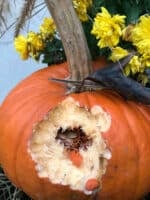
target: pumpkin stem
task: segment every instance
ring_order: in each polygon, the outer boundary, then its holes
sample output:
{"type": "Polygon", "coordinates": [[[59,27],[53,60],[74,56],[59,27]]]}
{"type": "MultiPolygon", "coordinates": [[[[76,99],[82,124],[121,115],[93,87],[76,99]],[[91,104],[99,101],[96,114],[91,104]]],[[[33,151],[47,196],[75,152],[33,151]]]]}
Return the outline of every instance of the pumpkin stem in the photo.
{"type": "Polygon", "coordinates": [[[65,51],[70,71],[70,79],[76,81],[80,81],[82,80],[89,75],[92,71],[91,57],[90,54],[88,46],[82,26],[82,25],[74,9],[72,2],[72,0],[62,0],[64,1],[56,0],[45,0],[45,2],[54,20],[60,35],[65,51]]]}

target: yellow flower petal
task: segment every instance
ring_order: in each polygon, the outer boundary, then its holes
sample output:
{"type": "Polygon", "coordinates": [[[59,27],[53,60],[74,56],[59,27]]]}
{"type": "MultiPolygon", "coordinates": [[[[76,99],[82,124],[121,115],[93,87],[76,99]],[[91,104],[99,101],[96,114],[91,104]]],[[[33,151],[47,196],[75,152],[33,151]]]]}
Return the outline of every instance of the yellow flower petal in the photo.
{"type": "Polygon", "coordinates": [[[76,11],[81,21],[83,21],[83,22],[88,20],[88,18],[87,11],[92,4],[92,0],[73,0],[73,4],[76,11]]]}
{"type": "Polygon", "coordinates": [[[140,70],[141,66],[141,62],[138,56],[133,56],[128,65],[128,66],[130,69],[132,73],[132,74],[136,74],[136,73],[140,72],[141,68],[140,70]]]}
{"type": "Polygon", "coordinates": [[[143,15],[145,16],[141,16],[140,19],[139,23],[137,23],[132,31],[132,38],[133,44],[137,47],[137,51],[138,50],[140,54],[145,54],[150,56],[150,16],[149,16],[143,15]]]}
{"type": "Polygon", "coordinates": [[[27,40],[24,36],[20,35],[19,36],[15,38],[14,43],[15,48],[16,50],[20,55],[23,60],[29,59],[27,58],[29,57],[28,44],[27,40]]]}
{"type": "Polygon", "coordinates": [[[44,43],[40,34],[32,32],[29,32],[27,36],[27,40],[29,44],[30,42],[30,46],[31,44],[35,50],[39,51],[43,49],[44,47],[44,43]]]}
{"type": "Polygon", "coordinates": [[[116,48],[112,48],[112,52],[110,57],[108,58],[111,60],[114,62],[115,62],[128,55],[129,54],[127,50],[120,47],[114,47],[116,48]]]}
{"type": "Polygon", "coordinates": [[[40,31],[43,37],[46,38],[51,37],[55,34],[56,30],[56,26],[52,18],[44,18],[43,23],[42,25],[41,23],[40,30],[40,31]]]}

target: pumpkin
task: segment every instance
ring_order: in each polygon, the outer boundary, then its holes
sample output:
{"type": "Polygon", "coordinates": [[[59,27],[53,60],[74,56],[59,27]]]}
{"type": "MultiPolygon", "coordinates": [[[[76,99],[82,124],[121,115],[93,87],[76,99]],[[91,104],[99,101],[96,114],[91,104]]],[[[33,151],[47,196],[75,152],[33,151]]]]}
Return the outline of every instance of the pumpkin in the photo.
{"type": "MultiPolygon", "coordinates": [[[[131,101],[127,101],[113,91],[89,91],[78,93],[67,94],[65,84],[50,81],[49,78],[56,78],[65,79],[69,75],[67,63],[64,63],[39,70],[28,77],[15,87],[6,98],[0,108],[0,162],[6,174],[13,183],[24,191],[32,198],[36,200],[47,200],[51,199],[60,200],[92,200],[96,199],[109,200],[137,200],[150,190],[150,172],[149,168],[150,158],[150,150],[149,146],[150,142],[150,107],[137,103],[131,101]]],[[[92,64],[96,67],[102,65],[99,61],[92,64]]]]}

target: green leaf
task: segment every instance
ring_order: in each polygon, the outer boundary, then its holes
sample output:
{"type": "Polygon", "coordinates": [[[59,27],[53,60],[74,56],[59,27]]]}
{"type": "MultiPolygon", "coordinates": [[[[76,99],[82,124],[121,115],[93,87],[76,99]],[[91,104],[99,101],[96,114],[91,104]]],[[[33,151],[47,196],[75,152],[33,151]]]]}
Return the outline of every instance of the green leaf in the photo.
{"type": "Polygon", "coordinates": [[[97,40],[91,33],[92,25],[91,21],[89,21],[84,23],[83,22],[83,27],[86,37],[90,52],[93,59],[99,55],[99,51],[100,51],[98,46],[97,45],[97,40]]]}
{"type": "Polygon", "coordinates": [[[49,65],[61,63],[65,61],[66,59],[66,57],[65,52],[63,47],[62,42],[60,39],[56,38],[52,39],[54,40],[48,40],[46,43],[45,48],[41,51],[40,55],[42,56],[42,61],[43,63],[47,63],[49,65]]]}

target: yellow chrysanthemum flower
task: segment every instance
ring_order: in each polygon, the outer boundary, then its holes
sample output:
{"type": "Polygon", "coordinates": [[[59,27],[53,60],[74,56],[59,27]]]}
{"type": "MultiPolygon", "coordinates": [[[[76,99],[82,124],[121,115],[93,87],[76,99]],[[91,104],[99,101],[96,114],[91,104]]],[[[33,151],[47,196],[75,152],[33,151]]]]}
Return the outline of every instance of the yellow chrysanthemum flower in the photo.
{"type": "Polygon", "coordinates": [[[110,57],[108,58],[111,60],[114,62],[115,62],[124,57],[128,55],[129,53],[127,50],[122,48],[118,46],[119,47],[116,47],[112,48],[112,52],[110,57]]]}
{"type": "Polygon", "coordinates": [[[28,47],[28,43],[27,38],[23,37],[25,36],[20,35],[19,36],[15,38],[14,43],[15,48],[16,50],[20,55],[23,60],[24,60],[28,59],[29,55],[28,47]]]}
{"type": "Polygon", "coordinates": [[[92,4],[92,0],[73,0],[73,4],[76,11],[81,21],[83,21],[83,22],[88,20],[88,18],[87,11],[92,4]]]}
{"type": "Polygon", "coordinates": [[[130,75],[130,71],[132,74],[140,73],[138,72],[143,72],[143,70],[140,59],[139,57],[135,55],[136,56],[133,56],[129,63],[127,65],[125,69],[125,73],[126,75],[130,75]]]}
{"type": "Polygon", "coordinates": [[[139,23],[137,23],[135,27],[132,31],[132,40],[134,45],[136,46],[139,53],[145,56],[149,56],[150,59],[150,16],[144,15],[145,16],[141,16],[140,19],[139,23]]]}
{"type": "Polygon", "coordinates": [[[141,57],[141,61],[143,66],[145,66],[145,68],[150,68],[150,54],[143,54],[141,57]]]}
{"type": "Polygon", "coordinates": [[[44,18],[43,23],[42,25],[41,23],[40,30],[40,31],[43,37],[46,38],[52,37],[55,33],[56,31],[56,26],[52,18],[44,18]]]}
{"type": "Polygon", "coordinates": [[[107,47],[112,47],[116,46],[119,42],[120,37],[122,34],[122,29],[124,28],[125,20],[125,16],[117,15],[111,16],[109,12],[103,7],[101,8],[102,12],[97,14],[94,20],[93,28],[92,29],[91,33],[96,36],[97,39],[99,39],[98,45],[100,48],[107,47]]]}
{"type": "Polygon", "coordinates": [[[43,49],[44,47],[44,43],[40,34],[33,32],[29,32],[27,36],[27,40],[30,45],[34,47],[33,48],[37,50],[38,51],[43,49]]]}
{"type": "Polygon", "coordinates": [[[33,32],[29,32],[27,36],[28,45],[29,55],[33,58],[37,60],[39,56],[40,52],[44,47],[44,42],[41,35],[38,33],[33,32]]]}

